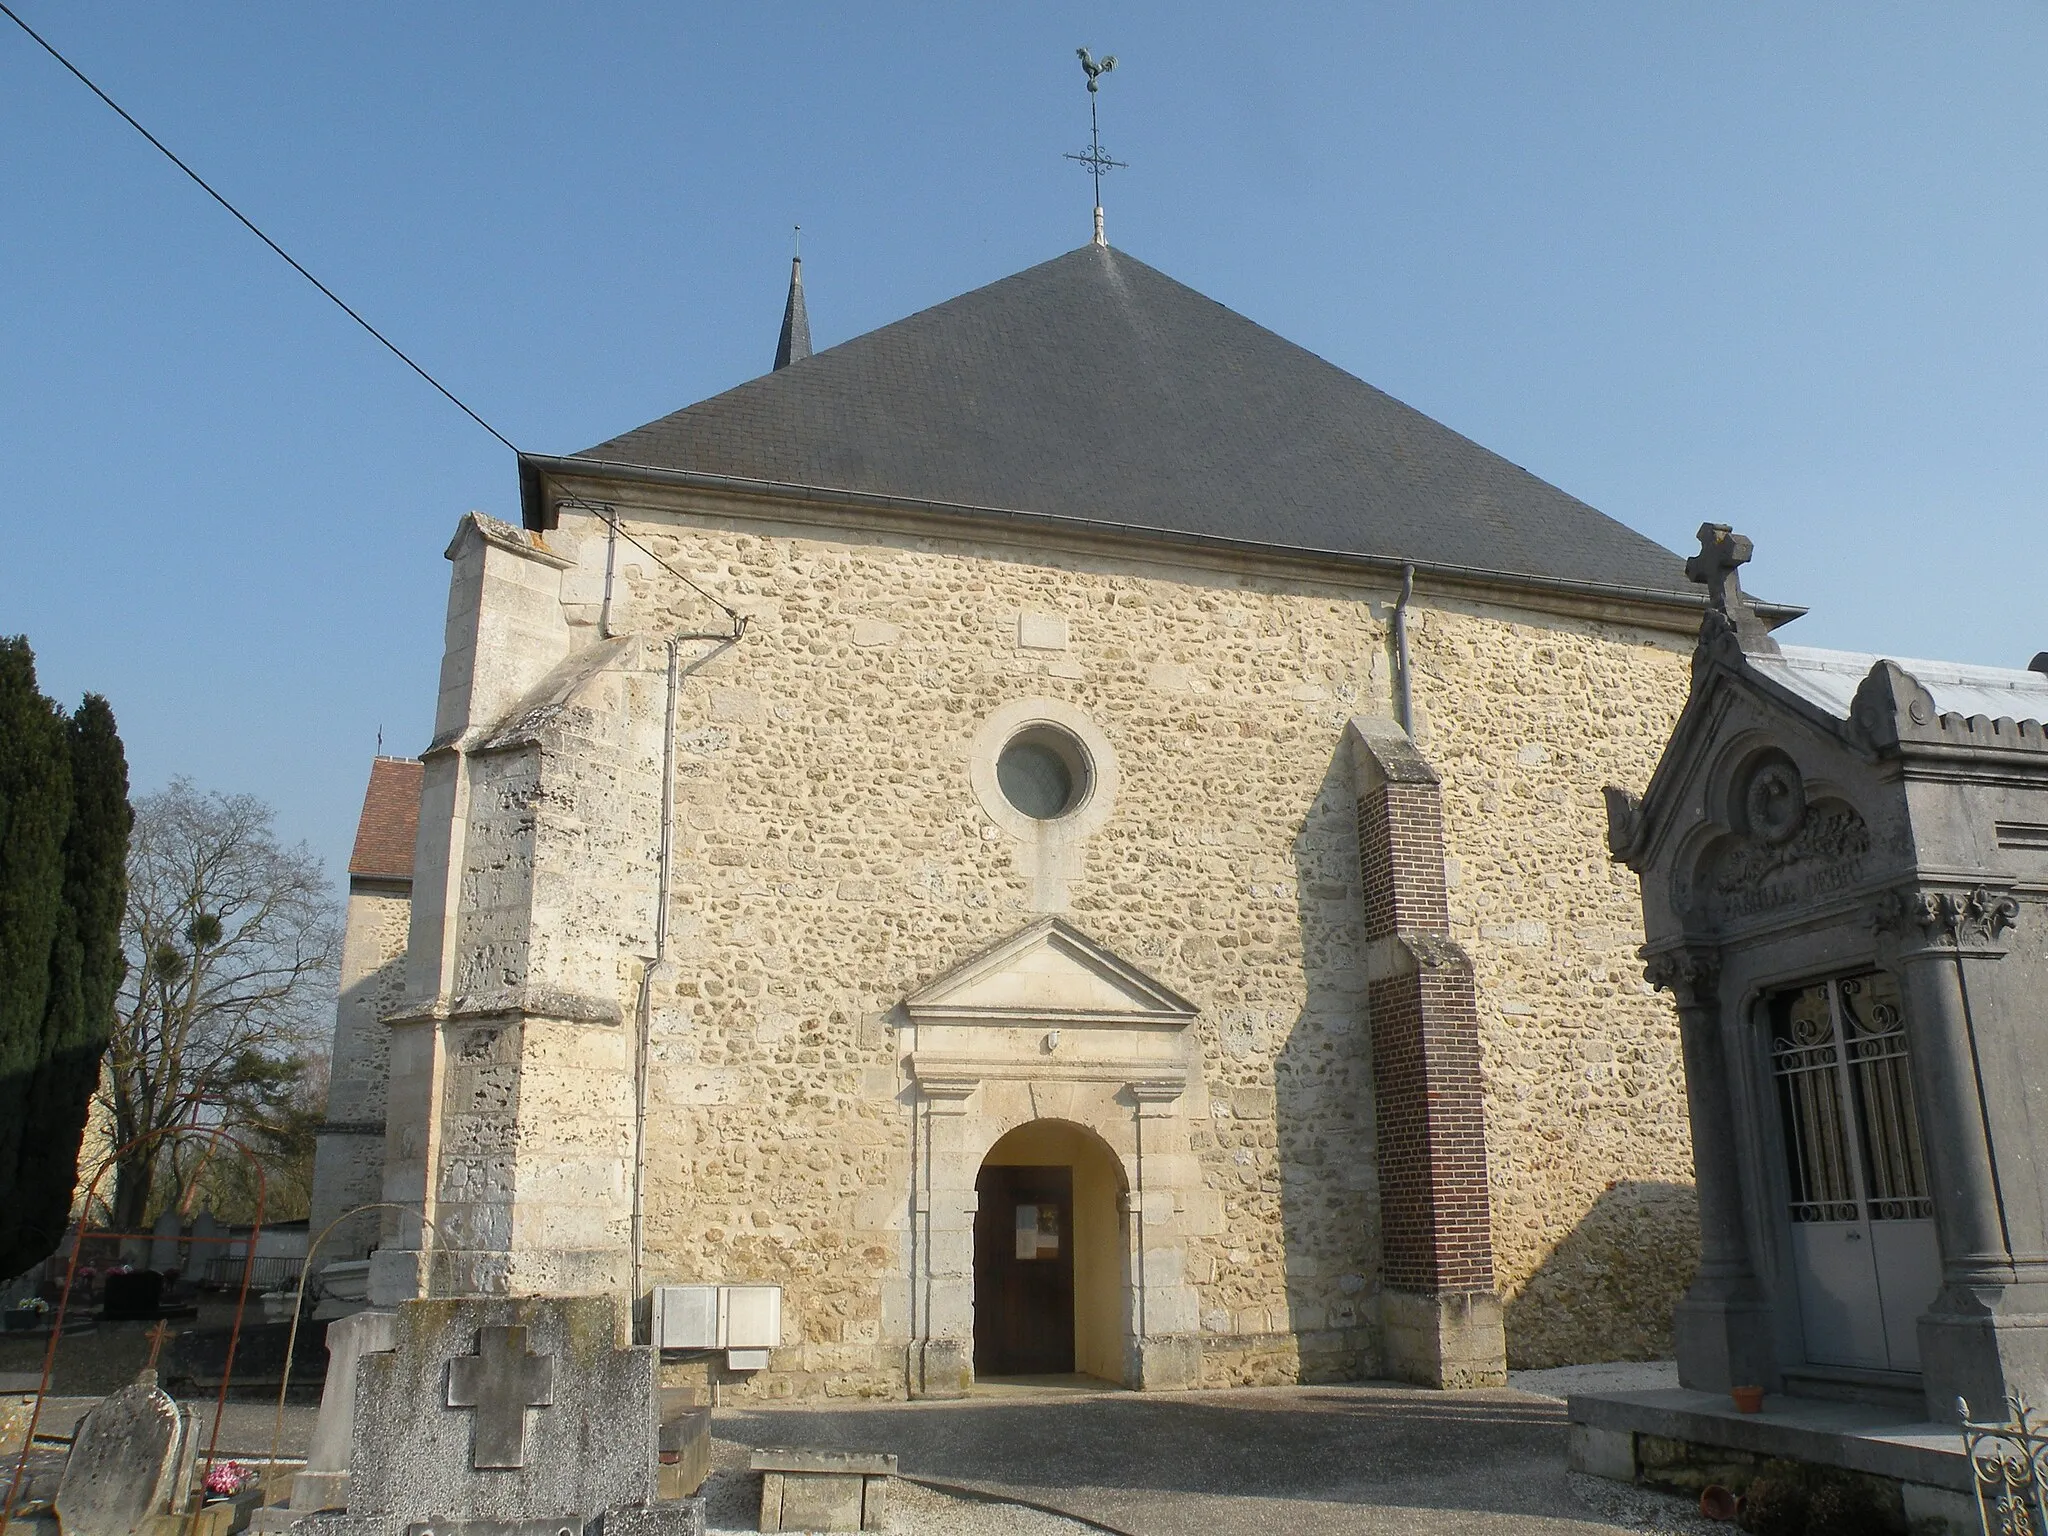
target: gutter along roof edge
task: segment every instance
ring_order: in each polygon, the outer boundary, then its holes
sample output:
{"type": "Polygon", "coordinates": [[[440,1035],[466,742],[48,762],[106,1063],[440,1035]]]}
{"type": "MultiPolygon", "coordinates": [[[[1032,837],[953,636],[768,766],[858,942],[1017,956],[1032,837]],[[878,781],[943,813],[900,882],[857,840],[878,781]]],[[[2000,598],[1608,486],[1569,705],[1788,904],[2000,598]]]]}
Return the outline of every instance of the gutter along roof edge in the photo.
{"type": "MultiPolygon", "coordinates": [[[[574,476],[735,493],[778,500],[799,500],[921,515],[971,519],[1298,560],[1309,560],[1398,575],[1407,566],[1420,575],[1598,599],[1618,599],[1694,615],[1705,610],[1705,595],[1536,575],[1510,571],[1287,545],[1088,518],[709,473],[574,456],[521,453],[519,460],[522,524],[531,531],[546,531],[552,524],[541,483],[546,479],[574,476]]],[[[1750,599],[1759,613],[1775,628],[1807,613],[1806,607],[1750,599]]]]}

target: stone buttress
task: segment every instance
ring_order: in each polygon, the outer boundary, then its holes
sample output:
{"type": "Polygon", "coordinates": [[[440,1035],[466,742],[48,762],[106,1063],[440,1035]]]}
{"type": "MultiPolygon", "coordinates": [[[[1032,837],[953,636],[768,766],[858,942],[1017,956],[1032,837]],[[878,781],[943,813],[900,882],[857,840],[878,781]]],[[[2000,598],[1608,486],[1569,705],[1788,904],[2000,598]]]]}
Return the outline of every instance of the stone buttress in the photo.
{"type": "Polygon", "coordinates": [[[561,612],[562,560],[538,537],[472,513],[447,551],[454,565],[435,739],[425,757],[405,1001],[388,1015],[391,1062],[384,1198],[424,1211],[389,1222],[371,1274],[372,1299],[387,1305],[409,1296],[624,1291],[629,1287],[634,1044],[620,1003],[634,952],[649,949],[663,684],[639,668],[639,642],[571,630],[561,612]],[[574,916],[616,935],[615,947],[577,943],[574,916]]]}

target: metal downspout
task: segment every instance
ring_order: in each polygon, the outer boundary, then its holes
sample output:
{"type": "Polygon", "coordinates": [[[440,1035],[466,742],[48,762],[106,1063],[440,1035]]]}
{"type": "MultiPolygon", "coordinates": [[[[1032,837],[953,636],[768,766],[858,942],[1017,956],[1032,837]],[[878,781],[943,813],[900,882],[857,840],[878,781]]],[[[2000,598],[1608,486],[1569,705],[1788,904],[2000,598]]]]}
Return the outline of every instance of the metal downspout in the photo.
{"type": "Polygon", "coordinates": [[[1396,672],[1394,702],[1396,717],[1404,733],[1412,739],[1414,735],[1412,708],[1411,665],[1407,621],[1407,611],[1412,598],[1415,567],[1411,564],[1403,564],[1400,594],[1390,619],[1395,650],[1396,672]]]}
{"type": "Polygon", "coordinates": [[[631,1217],[632,1298],[636,1315],[643,1292],[646,1128],[652,1012],[651,997],[655,974],[666,958],[672,874],[675,725],[681,676],[678,638],[666,642],[667,666],[654,953],[642,966],[636,1022],[634,1147],[631,1217]]]}

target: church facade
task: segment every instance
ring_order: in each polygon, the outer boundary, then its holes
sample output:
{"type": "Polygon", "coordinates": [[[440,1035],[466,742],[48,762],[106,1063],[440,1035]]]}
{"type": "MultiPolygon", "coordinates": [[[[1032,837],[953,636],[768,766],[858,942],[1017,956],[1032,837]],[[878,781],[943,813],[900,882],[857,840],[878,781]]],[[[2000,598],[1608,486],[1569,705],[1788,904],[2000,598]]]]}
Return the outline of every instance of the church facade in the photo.
{"type": "Polygon", "coordinates": [[[522,524],[471,514],[458,525],[436,732],[423,760],[406,940],[363,962],[376,985],[342,1015],[383,1126],[323,1149],[328,1211],[375,1166],[388,1202],[371,1260],[371,1296],[604,1291],[645,1319],[657,1285],[779,1284],[783,1345],[728,1389],[778,1397],[954,1395],[980,1377],[1072,1371],[1145,1389],[1397,1376],[1451,1386],[1499,1381],[1504,1367],[1661,1354],[1697,1253],[1684,1087],[1672,1007],[1643,982],[1637,881],[1607,860],[1602,785],[1646,780],[1683,705],[1702,602],[1677,557],[1440,425],[1129,257],[1097,244],[813,356],[796,286],[774,372],[578,456],[521,460],[522,524]]]}

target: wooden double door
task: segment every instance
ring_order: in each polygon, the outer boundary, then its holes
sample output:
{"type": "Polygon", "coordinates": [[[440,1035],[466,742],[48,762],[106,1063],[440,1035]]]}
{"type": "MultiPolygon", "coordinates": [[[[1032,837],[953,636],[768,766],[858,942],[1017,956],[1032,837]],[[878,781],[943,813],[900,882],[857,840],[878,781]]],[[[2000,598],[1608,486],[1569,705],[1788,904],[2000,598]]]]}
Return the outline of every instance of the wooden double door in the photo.
{"type": "Polygon", "coordinates": [[[1075,1370],[1075,1291],[1073,1241],[1073,1169],[1065,1166],[983,1166],[977,1180],[974,1288],[974,1367],[977,1377],[1065,1374],[1075,1370]]]}

